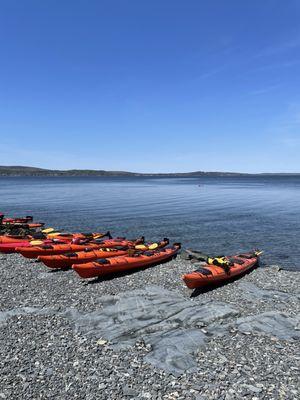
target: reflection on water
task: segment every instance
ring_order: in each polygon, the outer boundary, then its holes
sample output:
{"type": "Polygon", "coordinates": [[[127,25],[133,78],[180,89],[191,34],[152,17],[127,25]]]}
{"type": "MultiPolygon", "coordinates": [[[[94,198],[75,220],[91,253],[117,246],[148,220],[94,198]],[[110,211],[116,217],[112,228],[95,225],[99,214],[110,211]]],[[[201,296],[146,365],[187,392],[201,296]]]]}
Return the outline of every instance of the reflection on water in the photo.
{"type": "Polygon", "coordinates": [[[40,178],[0,178],[0,211],[10,214],[21,215],[30,214],[52,226],[67,230],[97,231],[110,229],[114,235],[135,236],[143,234],[150,240],[167,236],[173,241],[181,241],[183,245],[198,248],[204,251],[218,254],[242,251],[258,247],[265,250],[264,261],[272,263],[278,263],[288,268],[300,269],[298,261],[298,248],[300,228],[300,177],[209,177],[180,179],[134,178],[40,178]]]}

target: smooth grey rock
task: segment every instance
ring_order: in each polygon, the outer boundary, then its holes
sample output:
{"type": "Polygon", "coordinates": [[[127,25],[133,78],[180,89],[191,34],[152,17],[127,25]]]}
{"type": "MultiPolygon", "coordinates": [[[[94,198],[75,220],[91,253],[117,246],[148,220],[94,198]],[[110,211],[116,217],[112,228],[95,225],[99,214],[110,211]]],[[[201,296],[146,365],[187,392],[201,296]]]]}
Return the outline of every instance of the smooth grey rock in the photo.
{"type": "Polygon", "coordinates": [[[235,324],[238,330],[243,333],[259,333],[275,337],[279,339],[289,340],[294,339],[300,339],[300,332],[299,328],[300,318],[300,314],[296,317],[293,318],[284,313],[273,311],[275,312],[267,312],[260,314],[252,316],[237,319],[236,324],[235,324]]]}
{"type": "MultiPolygon", "coordinates": [[[[25,307],[0,312],[0,324],[5,325],[8,319],[15,316],[30,315],[46,315],[51,319],[57,317],[66,319],[72,322],[76,332],[99,341],[109,341],[107,348],[127,349],[141,342],[147,353],[144,359],[149,363],[174,375],[178,375],[186,371],[194,371],[196,367],[194,356],[196,351],[206,345],[211,337],[226,336],[234,328],[246,334],[261,334],[287,340],[300,339],[300,315],[291,318],[288,314],[277,312],[267,312],[235,320],[239,315],[239,311],[228,303],[217,301],[194,301],[187,299],[175,292],[167,290],[157,286],[149,286],[144,289],[139,289],[120,293],[114,296],[103,296],[99,298],[100,309],[92,312],[80,312],[76,309],[69,308],[65,312],[53,309],[25,307]]],[[[248,283],[246,288],[256,294],[264,296],[266,291],[248,283]]]]}
{"type": "Polygon", "coordinates": [[[196,329],[178,329],[163,333],[158,333],[154,335],[150,335],[144,340],[152,345],[152,350],[145,358],[145,360],[159,368],[169,371],[176,376],[180,375],[184,371],[192,372],[196,370],[197,363],[192,356],[194,352],[202,346],[204,346],[207,339],[205,334],[196,329]]]}
{"type": "Polygon", "coordinates": [[[249,384],[243,384],[243,387],[247,389],[251,392],[255,393],[259,393],[263,390],[262,389],[253,385],[249,384]]]}
{"type": "Polygon", "coordinates": [[[174,292],[155,286],[150,286],[143,289],[121,293],[115,296],[105,296],[101,298],[102,309],[91,313],[81,314],[71,309],[67,311],[65,315],[74,322],[77,330],[87,335],[95,337],[102,337],[110,341],[113,346],[118,349],[125,349],[135,344],[137,340],[142,338],[146,345],[151,345],[152,351],[147,355],[146,360],[159,368],[162,368],[174,374],[178,374],[195,367],[195,363],[191,357],[194,351],[204,345],[206,334],[194,328],[238,315],[238,311],[228,304],[219,302],[207,302],[200,304],[186,299],[174,292]]]}

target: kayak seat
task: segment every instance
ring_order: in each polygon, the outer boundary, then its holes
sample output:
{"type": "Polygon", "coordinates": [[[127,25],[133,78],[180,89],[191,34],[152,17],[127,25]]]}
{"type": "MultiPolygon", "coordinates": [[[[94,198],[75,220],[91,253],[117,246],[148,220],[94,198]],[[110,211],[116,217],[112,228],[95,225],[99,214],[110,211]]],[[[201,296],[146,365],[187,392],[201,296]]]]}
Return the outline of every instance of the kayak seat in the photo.
{"type": "Polygon", "coordinates": [[[43,249],[53,249],[53,246],[49,245],[44,245],[40,247],[43,249]]]}
{"type": "Polygon", "coordinates": [[[196,270],[194,271],[197,272],[207,276],[208,275],[212,275],[212,273],[209,269],[201,267],[200,267],[196,270]]]}
{"type": "Polygon", "coordinates": [[[147,251],[143,253],[143,255],[150,256],[154,255],[154,252],[152,251],[147,251]]]}
{"type": "Polygon", "coordinates": [[[100,264],[110,264],[110,261],[108,259],[104,258],[100,258],[94,261],[97,263],[100,264]]]}
{"type": "Polygon", "coordinates": [[[44,234],[40,232],[35,232],[37,233],[33,233],[31,236],[35,239],[44,239],[45,237],[45,235],[44,234]]]}
{"type": "Polygon", "coordinates": [[[74,252],[73,253],[69,253],[63,254],[67,257],[78,257],[78,254],[74,252]]]}
{"type": "Polygon", "coordinates": [[[243,259],[237,258],[231,258],[230,257],[229,262],[235,264],[243,265],[245,261],[243,259]]]}
{"type": "Polygon", "coordinates": [[[108,251],[115,250],[127,250],[127,247],[125,246],[115,246],[114,249],[111,249],[107,248],[108,251]]]}
{"type": "Polygon", "coordinates": [[[236,257],[247,258],[245,259],[250,259],[256,256],[254,255],[256,254],[240,254],[236,257]]]}

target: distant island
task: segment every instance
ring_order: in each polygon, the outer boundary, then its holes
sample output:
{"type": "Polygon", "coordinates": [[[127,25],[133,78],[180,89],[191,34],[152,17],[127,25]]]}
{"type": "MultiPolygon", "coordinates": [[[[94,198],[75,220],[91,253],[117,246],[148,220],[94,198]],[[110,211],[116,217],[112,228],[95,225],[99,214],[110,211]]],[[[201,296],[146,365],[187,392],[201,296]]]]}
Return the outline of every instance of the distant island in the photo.
{"type": "Polygon", "coordinates": [[[24,166],[0,166],[0,176],[9,176],[13,177],[26,176],[30,177],[31,176],[62,176],[75,177],[77,176],[86,177],[90,176],[95,177],[150,177],[152,176],[157,177],[185,177],[218,176],[266,176],[275,175],[286,176],[299,175],[299,173],[268,173],[254,174],[230,172],[210,172],[200,171],[177,173],[144,173],[121,171],[92,170],[86,169],[56,170],[24,166]]]}

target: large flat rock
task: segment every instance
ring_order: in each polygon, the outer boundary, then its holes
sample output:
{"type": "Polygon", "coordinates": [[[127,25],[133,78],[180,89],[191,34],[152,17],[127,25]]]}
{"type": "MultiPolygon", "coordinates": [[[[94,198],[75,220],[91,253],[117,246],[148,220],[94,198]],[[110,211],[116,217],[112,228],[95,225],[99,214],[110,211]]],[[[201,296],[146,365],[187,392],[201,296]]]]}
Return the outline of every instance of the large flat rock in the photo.
{"type": "Polygon", "coordinates": [[[262,334],[269,336],[275,337],[279,339],[289,340],[296,339],[300,339],[300,314],[295,317],[291,317],[285,313],[275,312],[267,312],[256,315],[246,317],[242,318],[238,318],[235,324],[238,330],[243,333],[262,334]]]}
{"type": "MultiPolygon", "coordinates": [[[[81,312],[74,308],[70,308],[64,311],[58,311],[53,309],[24,307],[0,312],[0,328],[11,318],[22,315],[55,315],[69,320],[77,332],[95,339],[104,338],[113,348],[121,350],[128,349],[138,342],[143,341],[148,349],[145,360],[156,367],[177,375],[187,371],[193,371],[196,367],[194,353],[208,343],[212,336],[228,335],[232,327],[245,334],[262,335],[275,337],[281,340],[295,340],[300,339],[300,315],[293,317],[285,313],[274,311],[244,317],[240,316],[240,311],[228,303],[216,301],[206,301],[202,302],[186,299],[177,293],[157,286],[149,286],[141,289],[125,292],[112,296],[102,296],[100,300],[101,308],[92,312],[81,312]]],[[[259,289],[250,285],[246,287],[256,294],[259,289]]]]}
{"type": "Polygon", "coordinates": [[[208,337],[201,331],[201,327],[220,320],[226,320],[239,314],[238,310],[226,303],[212,302],[200,304],[186,299],[174,292],[169,291],[156,286],[145,287],[145,289],[122,293],[115,296],[106,296],[101,299],[103,310],[81,315],[75,310],[69,310],[65,315],[75,323],[76,329],[85,334],[97,337],[103,337],[110,341],[113,346],[118,349],[123,349],[134,345],[137,340],[143,339],[145,343],[151,345],[152,351],[147,355],[146,360],[155,366],[166,370],[175,374],[179,374],[187,370],[192,370],[195,366],[193,358],[193,353],[207,342],[208,337]]]}

